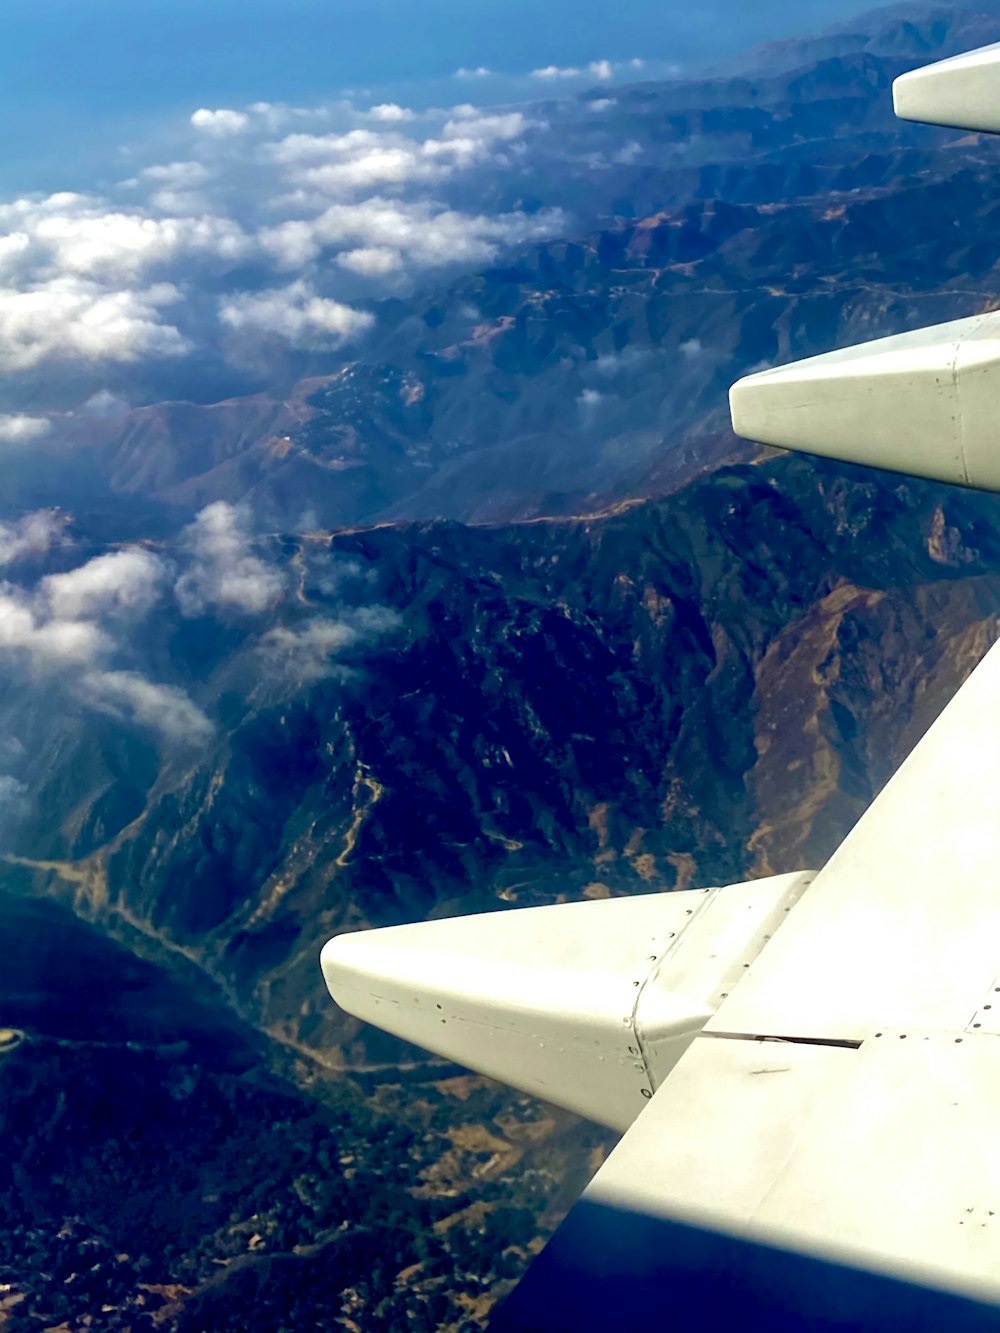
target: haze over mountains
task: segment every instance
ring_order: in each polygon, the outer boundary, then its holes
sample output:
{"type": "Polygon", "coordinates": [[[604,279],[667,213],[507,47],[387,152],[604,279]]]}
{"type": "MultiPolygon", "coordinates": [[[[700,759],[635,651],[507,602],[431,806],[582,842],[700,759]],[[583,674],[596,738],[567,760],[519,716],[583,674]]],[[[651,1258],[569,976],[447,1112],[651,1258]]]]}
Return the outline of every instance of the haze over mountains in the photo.
{"type": "Polygon", "coordinates": [[[16,1150],[0,1165],[0,1327],[168,1327],[473,1328],[524,1265],[601,1148],[598,1133],[391,1043],[339,1015],[325,996],[315,957],[333,931],[465,910],[712,883],[821,863],[992,638],[1000,590],[995,500],[753,449],[729,434],[724,389],[748,368],[995,306],[999,297],[997,143],[894,121],[888,85],[902,69],[1000,37],[1000,17],[944,7],[887,11],[818,39],[776,45],[713,77],[646,83],[418,126],[393,112],[336,134],[267,123],[206,122],[217,174],[136,177],[136,198],[204,189],[212,199],[161,199],[143,221],[108,199],[30,201],[10,215],[9,292],[0,302],[5,487],[0,502],[0,816],[5,914],[21,963],[0,984],[0,1121],[16,1150]],[[219,202],[279,181],[323,198],[289,201],[285,218],[233,231],[219,202]]]}

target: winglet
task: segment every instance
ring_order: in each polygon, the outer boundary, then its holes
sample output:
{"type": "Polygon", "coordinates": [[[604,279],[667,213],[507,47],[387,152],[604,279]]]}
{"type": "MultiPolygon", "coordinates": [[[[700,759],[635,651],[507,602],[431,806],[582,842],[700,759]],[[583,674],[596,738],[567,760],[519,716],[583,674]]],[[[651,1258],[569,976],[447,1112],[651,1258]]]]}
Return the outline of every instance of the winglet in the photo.
{"type": "Polygon", "coordinates": [[[321,964],[331,995],[347,1012],[455,1061],[614,1128],[626,1130],[754,958],[811,877],[806,873],[793,873],[717,890],[696,890],[481,914],[336,936],[323,949],[321,964]]]}

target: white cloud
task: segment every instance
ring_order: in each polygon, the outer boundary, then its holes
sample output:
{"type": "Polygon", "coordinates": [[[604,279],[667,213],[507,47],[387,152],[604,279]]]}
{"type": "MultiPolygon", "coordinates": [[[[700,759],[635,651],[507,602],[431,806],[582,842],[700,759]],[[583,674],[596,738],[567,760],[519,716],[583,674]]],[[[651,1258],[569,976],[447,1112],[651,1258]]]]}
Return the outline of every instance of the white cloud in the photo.
{"type": "MultiPolygon", "coordinates": [[[[99,622],[102,618],[141,617],[148,614],[160,592],[166,571],[162,560],[142,548],[128,548],[94,558],[75,569],[43,578],[34,593],[10,583],[0,584],[0,653],[14,653],[34,669],[65,670],[81,667],[93,668],[115,648],[115,640],[99,622]]],[[[64,530],[66,517],[56,511],[35,511],[14,524],[0,525],[0,565],[9,566],[25,558],[45,555],[64,530]]]]}
{"type": "Polygon", "coordinates": [[[380,122],[395,123],[408,122],[414,120],[414,111],[394,103],[384,103],[373,106],[367,113],[368,118],[380,122]]]}
{"type": "Polygon", "coordinates": [[[641,157],[643,149],[640,143],[635,140],[629,140],[617,151],[613,154],[612,159],[615,163],[622,165],[632,165],[641,157]]]}
{"type": "Polygon", "coordinates": [[[574,67],[561,67],[552,64],[531,70],[531,77],[542,80],[552,80],[574,78],[580,77],[582,73],[581,69],[574,67]]]}
{"type": "MultiPolygon", "coordinates": [[[[531,78],[547,81],[577,79],[586,77],[595,78],[601,81],[609,81],[617,71],[625,67],[624,62],[615,62],[605,59],[598,59],[590,62],[584,67],[568,66],[564,67],[551,64],[531,71],[531,78]]],[[[628,63],[631,68],[639,68],[643,62],[637,64],[633,61],[628,63]]]]}
{"type": "MultiPolygon", "coordinates": [[[[169,742],[202,743],[214,730],[204,713],[180,688],[151,681],[135,670],[116,669],[113,658],[135,650],[136,623],[151,615],[172,570],[163,558],[142,547],[128,547],[96,556],[74,569],[44,577],[33,591],[9,582],[0,584],[0,666],[6,671],[19,667],[54,683],[85,706],[107,713],[125,724],[149,728],[169,742]]],[[[261,611],[275,604],[284,591],[284,577],[253,554],[241,514],[223,503],[204,509],[181,539],[191,565],[175,588],[186,614],[212,609],[261,611]]],[[[12,524],[0,524],[0,567],[32,555],[43,555],[57,540],[67,519],[55,511],[37,511],[12,524]]],[[[369,610],[353,612],[358,637],[368,632],[369,610]]],[[[0,740],[0,759],[10,759],[11,745],[0,740]]],[[[0,804],[8,798],[8,785],[0,775],[0,804]]],[[[310,639],[315,653],[323,639],[321,631],[310,639]]]]}
{"type": "MultiPolygon", "coordinates": [[[[110,715],[125,725],[146,728],[168,743],[204,744],[214,732],[213,723],[182,689],[119,666],[114,659],[133,652],[142,639],[136,627],[152,614],[174,570],[163,557],[143,547],[128,547],[98,555],[74,569],[44,577],[33,590],[0,582],[0,670],[22,669],[48,681],[80,704],[110,715]]],[[[221,502],[206,507],[183,533],[178,546],[188,566],[173,588],[184,615],[227,612],[263,613],[275,607],[287,591],[284,574],[254,553],[245,514],[221,502]]],[[[345,669],[336,663],[339,656],[400,626],[397,613],[381,606],[348,607],[336,617],[322,617],[293,626],[272,628],[256,644],[271,668],[302,680],[317,679],[345,669]]],[[[0,564],[9,565],[27,556],[44,554],[60,534],[66,518],[50,511],[38,511],[13,524],[0,525],[0,564]]],[[[366,573],[350,561],[324,568],[320,558],[316,583],[328,597],[338,597],[345,582],[363,580],[366,573]]],[[[16,783],[0,771],[0,806],[17,794],[16,783]]],[[[0,739],[0,762],[17,758],[17,744],[0,739]]]]}
{"type": "Polygon", "coordinates": [[[337,255],[337,262],[341,267],[364,276],[375,277],[397,272],[402,266],[402,256],[398,250],[388,247],[375,246],[346,250],[337,255]]]}
{"type": "Polygon", "coordinates": [[[595,425],[607,404],[615,401],[615,395],[601,392],[586,387],[577,397],[577,405],[582,426],[590,428],[595,425]]]}
{"type": "Polygon", "coordinates": [[[294,133],[275,143],[267,146],[266,151],[271,160],[286,166],[321,163],[340,159],[378,148],[385,142],[385,134],[371,129],[356,129],[343,133],[330,133],[322,135],[303,133],[294,133]]]}
{"type": "Polygon", "coordinates": [[[470,112],[464,108],[456,108],[464,113],[446,121],[442,131],[446,138],[472,139],[479,143],[488,144],[497,141],[508,141],[520,137],[533,123],[521,112],[494,114],[483,113],[474,108],[470,112]]]}
{"type": "Polygon", "coordinates": [[[262,248],[279,268],[297,270],[304,268],[320,254],[322,247],[316,220],[291,219],[276,226],[263,229],[259,236],[262,248]]]}
{"type": "Polygon", "coordinates": [[[419,140],[400,133],[397,128],[378,131],[360,128],[346,132],[321,135],[293,133],[267,149],[272,160],[284,167],[286,178],[301,194],[289,196],[288,200],[371,192],[390,185],[396,188],[443,181],[458,170],[465,170],[478,162],[489,160],[494,145],[519,138],[533,123],[520,112],[485,114],[473,106],[456,106],[442,128],[442,138],[419,140]]]}
{"type": "MultiPolygon", "coordinates": [[[[16,280],[30,263],[32,255],[32,239],[26,231],[18,230],[0,237],[0,281],[16,280]]],[[[0,225],[4,225],[3,220],[3,209],[0,205],[0,225]]]]}
{"type": "Polygon", "coordinates": [[[202,189],[211,179],[211,174],[205,165],[196,161],[178,161],[171,163],[151,166],[140,172],[138,178],[124,184],[131,187],[142,186],[152,189],[148,199],[156,208],[164,212],[186,215],[205,211],[207,205],[202,189]]]}
{"type": "Polygon", "coordinates": [[[482,66],[470,68],[466,67],[459,67],[455,73],[455,77],[462,80],[469,80],[485,78],[492,76],[492,72],[488,67],[482,66]]]}
{"type": "MultiPolygon", "coordinates": [[[[276,133],[285,128],[290,124],[312,121],[327,121],[333,108],[329,106],[302,107],[281,103],[259,101],[252,104],[247,109],[253,118],[254,126],[268,133],[276,133]]],[[[339,109],[350,110],[350,103],[341,103],[339,109]]]]}
{"type": "MultiPolygon", "coordinates": [[[[153,218],[136,209],[111,208],[103,201],[75,194],[55,194],[42,199],[20,199],[0,206],[0,227],[9,231],[0,241],[0,373],[26,371],[55,358],[126,363],[187,354],[193,343],[174,323],[161,317],[162,308],[178,304],[182,292],[173,282],[152,280],[166,269],[181,267],[190,278],[193,264],[224,272],[253,254],[256,244],[233,219],[211,215],[153,218]]],[[[194,181],[196,164],[174,163],[164,166],[156,180],[194,181]]]]}
{"type": "Polygon", "coordinates": [[[56,619],[94,618],[109,615],[141,617],[147,614],[159,597],[167,572],[162,560],[144,548],[132,547],[93,558],[85,564],[67,572],[48,576],[42,581],[41,592],[56,619]]]}
{"type": "Polygon", "coordinates": [[[11,372],[31,369],[49,359],[62,358],[129,363],[148,358],[177,357],[189,351],[192,345],[176,327],[159,319],[160,307],[178,302],[181,293],[171,284],[162,283],[138,290],[110,290],[76,276],[65,276],[22,290],[0,289],[0,371],[11,372]]]}
{"type": "Polygon", "coordinates": [[[704,346],[699,338],[695,337],[685,341],[680,344],[679,349],[686,360],[693,361],[700,359],[706,352],[704,346]]]}
{"type": "Polygon", "coordinates": [[[0,414],[0,443],[24,443],[40,438],[50,432],[51,424],[48,419],[19,414],[7,415],[0,414]]]}
{"type": "Polygon", "coordinates": [[[344,160],[307,168],[295,174],[297,182],[326,194],[339,195],[369,191],[387,185],[396,185],[440,179],[445,170],[415,147],[379,146],[344,160]]]}
{"type": "Polygon", "coordinates": [[[367,331],[374,323],[374,316],[331,299],[318,296],[309,284],[301,280],[288,286],[257,293],[242,293],[223,299],[220,304],[220,320],[234,332],[281,339],[296,347],[335,348],[367,331]]]}
{"type": "Polygon", "coordinates": [[[306,680],[317,679],[331,673],[334,668],[332,658],[338,653],[356,644],[361,636],[355,628],[342,622],[316,618],[299,631],[279,626],[264,635],[259,646],[259,651],[274,663],[306,680]]]}
{"type": "Polygon", "coordinates": [[[150,217],[134,208],[112,208],[104,201],[81,195],[52,195],[44,199],[18,199],[0,206],[0,245],[0,283],[26,288],[69,276],[113,284],[131,283],[150,269],[190,257],[206,257],[230,263],[248,257],[252,244],[239,225],[227,217],[150,217]]]}
{"type": "Polygon", "coordinates": [[[230,263],[244,259],[252,252],[252,244],[240,226],[230,219],[213,216],[152,218],[137,212],[111,211],[96,202],[55,213],[39,210],[20,218],[31,245],[19,251],[20,264],[17,277],[44,280],[70,274],[98,281],[124,282],[134,280],[153,267],[163,266],[181,257],[214,257],[230,263]]]}
{"type": "Polygon", "coordinates": [[[190,123],[195,129],[210,136],[222,138],[242,133],[249,124],[249,118],[245,113],[226,108],[214,109],[199,108],[190,116],[190,123]]]}
{"type": "MultiPolygon", "coordinates": [[[[371,327],[371,316],[336,299],[339,294],[391,278],[394,288],[429,267],[493,263],[504,247],[549,238],[567,224],[558,210],[488,216],[449,205],[462,173],[516,165],[526,151],[525,139],[547,128],[523,111],[484,110],[470,104],[419,114],[388,100],[364,109],[342,102],[312,109],[262,101],[239,107],[198,108],[179,141],[185,146],[154,162],[133,149],[131,174],[103,196],[66,192],[0,203],[0,375],[11,377],[52,366],[52,383],[70,361],[86,414],[113,414],[126,406],[101,385],[115,383],[115,392],[129,394],[110,368],[198,355],[262,369],[261,344],[273,336],[302,349],[331,349],[371,327]]],[[[0,420],[0,443],[41,433],[43,426],[22,423],[14,406],[6,426],[0,420]]],[[[490,73],[484,65],[463,72],[482,80],[490,73]]],[[[476,198],[475,181],[463,197],[476,198]]]]}
{"type": "Polygon", "coordinates": [[[83,675],[76,687],[79,694],[89,705],[124,722],[150,728],[169,741],[187,743],[201,743],[208,739],[214,730],[212,724],[203,712],[185,693],[176,687],[155,683],[136,673],[121,671],[93,671],[83,675]]]}
{"type": "Polygon", "coordinates": [[[611,108],[617,105],[617,99],[613,98],[597,98],[587,102],[587,109],[592,112],[602,112],[611,108]]]}
{"type": "Polygon", "coordinates": [[[194,160],[185,160],[151,166],[142,170],[139,175],[140,180],[186,189],[194,188],[205,183],[210,174],[204,164],[194,160]]]}
{"type": "Polygon", "coordinates": [[[0,589],[0,653],[11,652],[24,658],[34,667],[76,666],[89,664],[110,646],[106,637],[96,625],[88,621],[44,619],[36,615],[23,591],[8,584],[0,589]]]}
{"type": "Polygon", "coordinates": [[[67,520],[64,514],[56,510],[40,510],[27,514],[14,524],[0,523],[0,569],[25,558],[45,555],[63,534],[67,520]]]}
{"type": "Polygon", "coordinates": [[[633,346],[627,346],[618,352],[602,354],[593,364],[593,369],[601,376],[611,378],[623,373],[635,370],[645,365],[652,355],[650,349],[633,346]]]}
{"type": "Polygon", "coordinates": [[[128,401],[104,387],[90,396],[82,405],[81,412],[87,415],[99,418],[106,418],[121,414],[129,410],[128,401]]]}
{"type": "Polygon", "coordinates": [[[220,501],[204,508],[182,535],[182,545],[193,557],[191,567],[177,580],[176,593],[182,612],[189,616],[201,615],[213,607],[258,614],[275,605],[284,592],[284,581],[280,572],[254,555],[244,514],[235,507],[220,501]]]}
{"type": "Polygon", "coordinates": [[[356,129],[346,133],[321,135],[293,134],[268,149],[272,159],[284,168],[286,179],[296,188],[287,202],[299,197],[306,201],[313,197],[339,196],[369,192],[386,186],[399,187],[442,180],[454,167],[454,161],[442,163],[426,152],[426,145],[393,130],[356,129]]]}
{"type": "Polygon", "coordinates": [[[468,214],[423,201],[398,201],[375,196],[362,202],[332,205],[311,221],[295,220],[261,232],[261,243],[283,268],[300,268],[330,250],[383,249],[397,251],[412,268],[429,268],[456,263],[491,263],[501,247],[549,238],[565,228],[566,218],[560,210],[548,209],[531,215],[519,212],[492,216],[468,214]]]}
{"type": "Polygon", "coordinates": [[[264,634],[258,649],[273,665],[302,680],[314,680],[333,674],[340,670],[334,660],[338,654],[365,641],[373,639],[398,627],[401,622],[397,614],[389,608],[377,606],[357,609],[342,619],[316,618],[301,628],[278,627],[264,634]]]}
{"type": "MultiPolygon", "coordinates": [[[[166,571],[161,560],[141,548],[129,548],[92,559],[76,569],[43,578],[35,594],[10,583],[0,584],[0,656],[12,655],[34,670],[59,673],[96,669],[116,649],[115,639],[99,621],[103,618],[147,615],[158,595],[166,571]]],[[[9,566],[26,557],[44,555],[62,533],[66,519],[56,511],[40,511],[27,515],[15,525],[0,525],[0,564],[9,566]]]]}

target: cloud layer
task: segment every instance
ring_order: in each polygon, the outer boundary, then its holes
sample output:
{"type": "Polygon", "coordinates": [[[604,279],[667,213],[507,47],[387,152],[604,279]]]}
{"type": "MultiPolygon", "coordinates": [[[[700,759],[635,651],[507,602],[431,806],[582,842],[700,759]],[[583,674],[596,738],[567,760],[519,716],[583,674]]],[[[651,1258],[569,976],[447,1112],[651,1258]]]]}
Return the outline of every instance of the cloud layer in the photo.
{"type": "Polygon", "coordinates": [[[12,415],[0,415],[0,444],[26,443],[46,435],[51,428],[48,419],[21,414],[12,415]]]}
{"type": "Polygon", "coordinates": [[[76,691],[83,702],[127,725],[134,725],[154,731],[167,741],[190,744],[207,741],[213,733],[213,725],[202,711],[183,691],[173,686],[155,683],[135,672],[115,671],[93,671],[83,674],[76,691]]]}
{"type": "Polygon", "coordinates": [[[283,374],[318,353],[353,352],[373,328],[372,300],[405,293],[431,273],[492,264],[508,249],[566,234],[573,222],[560,208],[540,206],[538,187],[556,161],[585,173],[628,160],[590,149],[593,120],[616,105],[612,96],[579,97],[590,88],[666,72],[663,62],[598,58],[581,65],[550,64],[515,76],[478,64],[454,72],[455,105],[421,109],[362,92],[312,108],[262,100],[240,106],[199,106],[154,143],[124,147],[118,160],[130,166],[100,194],[69,191],[0,201],[0,446],[28,446],[51,429],[45,411],[70,408],[100,415],[102,394],[118,408],[185,381],[185,367],[197,367],[198,382],[231,393],[280,366],[283,374]],[[486,107],[458,98],[535,97],[544,91],[546,103],[486,107]],[[567,151],[566,125],[587,121],[587,152],[567,151]]]}
{"type": "MultiPolygon", "coordinates": [[[[517,162],[545,123],[521,110],[485,111],[469,104],[419,112],[390,100],[362,108],[343,101],[315,109],[260,102],[244,107],[202,107],[194,111],[169,160],[144,161],[138,148],[133,173],[101,195],[63,192],[0,202],[0,375],[35,375],[42,370],[94,376],[86,398],[102,388],[105,369],[207,356],[246,364],[246,347],[264,340],[304,351],[335,349],[362,339],[374,322],[359,300],[397,291],[427,269],[491,262],[507,247],[559,233],[567,221],[557,209],[487,213],[449,201],[453,191],[469,200],[471,173],[504,171],[517,162]]],[[[45,417],[13,412],[0,417],[0,443],[28,443],[49,429],[45,417]]],[[[476,81],[488,77],[485,67],[467,72],[476,81]]]]}
{"type": "Polygon", "coordinates": [[[148,613],[159,597],[168,572],[162,559],[141,547],[128,547],[93,559],[68,572],[48,576],[41,582],[41,595],[56,620],[131,616],[140,617],[148,613]]]}
{"type": "Polygon", "coordinates": [[[14,523],[0,523],[0,574],[8,567],[32,557],[44,557],[59,539],[66,526],[65,516],[53,510],[39,510],[25,516],[14,523]]]}
{"type": "MultiPolygon", "coordinates": [[[[369,329],[374,323],[373,316],[332,299],[318,296],[310,283],[299,281],[282,288],[276,288],[253,294],[241,293],[220,302],[220,319],[224,325],[240,334],[252,334],[289,343],[302,348],[334,349],[369,329]]],[[[355,255],[376,253],[354,251],[355,255]]],[[[376,265],[368,271],[379,272],[376,265]]]]}

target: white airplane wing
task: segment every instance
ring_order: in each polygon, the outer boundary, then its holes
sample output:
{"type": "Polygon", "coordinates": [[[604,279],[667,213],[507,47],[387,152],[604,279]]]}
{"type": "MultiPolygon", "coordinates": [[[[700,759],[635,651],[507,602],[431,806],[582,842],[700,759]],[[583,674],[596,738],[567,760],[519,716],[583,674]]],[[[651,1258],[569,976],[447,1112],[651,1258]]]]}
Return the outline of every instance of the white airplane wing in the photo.
{"type": "Polygon", "coordinates": [[[679,1329],[715,1328],[731,1317],[757,1329],[1000,1329],[1000,787],[993,768],[1000,753],[1000,651],[994,647],[797,904],[616,1148],[535,1268],[495,1320],[496,1329],[605,1329],[614,1309],[649,1315],[660,1301],[679,1329]]]}
{"type": "Polygon", "coordinates": [[[998,1222],[1000,1218],[995,1142],[1000,1111],[995,1037],[957,1039],[945,1032],[898,1034],[887,1031],[855,1048],[781,1042],[698,1038],[665,1086],[628,1132],[535,1264],[490,1322],[494,1333],[567,1330],[584,1333],[664,1327],[692,1333],[727,1328],[805,1333],[970,1333],[997,1329],[998,1222]]]}
{"type": "MultiPolygon", "coordinates": [[[[324,948],[322,963],[331,993],[348,1011],[466,1064],[625,1131],[622,1141],[491,1326],[506,1332],[667,1328],[710,1331],[730,1323],[770,1330],[1000,1330],[1000,649],[994,647],[820,873],[799,872],[726,888],[494,914],[339,937],[324,948]]],[[[989,314],[817,357],[740,380],[730,395],[735,429],[756,440],[1000,492],[1000,314],[989,314]]],[[[896,107],[912,117],[1000,131],[1000,48],[988,48],[897,80],[896,107]]]]}

